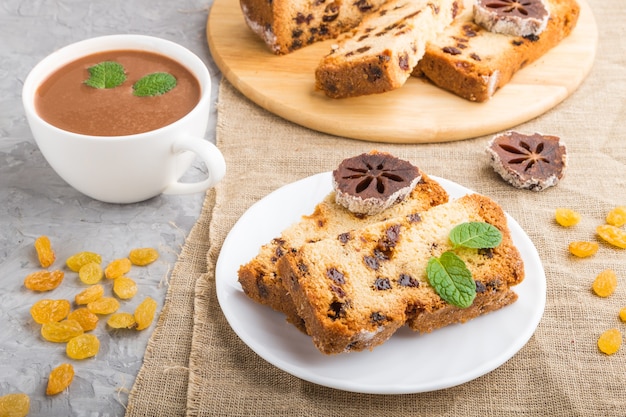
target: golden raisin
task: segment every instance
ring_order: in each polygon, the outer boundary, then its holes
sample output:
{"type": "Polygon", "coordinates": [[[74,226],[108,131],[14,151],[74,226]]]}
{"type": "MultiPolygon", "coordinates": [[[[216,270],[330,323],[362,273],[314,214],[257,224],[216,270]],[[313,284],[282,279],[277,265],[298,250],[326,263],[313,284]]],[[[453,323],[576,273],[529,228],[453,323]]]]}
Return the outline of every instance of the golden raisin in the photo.
{"type": "Polygon", "coordinates": [[[104,275],[103,269],[99,263],[94,262],[90,262],[82,266],[78,272],[80,280],[84,283],[90,285],[98,283],[102,279],[104,275]]]}
{"type": "Polygon", "coordinates": [[[35,240],[34,244],[41,267],[47,268],[53,264],[56,258],[55,253],[51,246],[51,242],[47,236],[40,236],[35,240]]]}
{"type": "Polygon", "coordinates": [[[116,295],[121,299],[129,299],[133,297],[137,292],[137,285],[133,279],[123,276],[114,280],[113,286],[113,290],[116,295]]]}
{"type": "Polygon", "coordinates": [[[576,241],[569,244],[569,249],[570,253],[578,257],[588,257],[593,255],[597,252],[599,248],[599,244],[596,242],[580,241],[576,241]]]}
{"type": "Polygon", "coordinates": [[[73,379],[74,375],[74,369],[72,365],[67,363],[64,363],[55,368],[50,372],[46,392],[47,395],[54,395],[59,393],[66,389],[71,383],[73,379]]]}
{"type": "Polygon", "coordinates": [[[115,298],[111,297],[103,297],[87,304],[87,308],[92,312],[96,314],[105,315],[113,313],[118,310],[119,306],[119,302],[115,298]]]}
{"type": "Polygon", "coordinates": [[[48,299],[43,299],[38,301],[31,307],[30,312],[33,319],[36,323],[41,324],[60,321],[66,318],[70,311],[71,306],[69,301],[61,299],[56,300],[48,299]]]}
{"type": "Polygon", "coordinates": [[[565,208],[556,208],[555,219],[559,225],[566,227],[574,226],[574,225],[578,224],[581,219],[581,217],[579,213],[571,209],[565,208]]]}
{"type": "Polygon", "coordinates": [[[49,271],[38,271],[30,274],[25,278],[24,282],[24,286],[28,289],[41,292],[53,290],[59,286],[63,280],[64,276],[64,272],[59,270],[53,271],[49,271]]]}
{"type": "Polygon", "coordinates": [[[84,359],[95,356],[98,353],[100,345],[99,339],[95,335],[89,334],[83,334],[69,340],[66,346],[66,354],[73,359],[84,359]]]}
{"type": "Polygon", "coordinates": [[[75,303],[79,305],[83,305],[88,304],[97,300],[103,297],[104,293],[104,288],[101,284],[96,284],[85,289],[75,296],[75,303]]]}
{"type": "Polygon", "coordinates": [[[101,264],[102,260],[100,255],[96,253],[85,251],[74,254],[66,260],[66,264],[71,270],[75,272],[79,272],[81,267],[89,263],[95,262],[96,263],[101,264]]]}
{"type": "Polygon", "coordinates": [[[41,330],[42,337],[46,340],[58,343],[64,343],[77,336],[83,334],[83,330],[78,321],[68,319],[58,322],[46,323],[42,325],[41,330]]]}
{"type": "Polygon", "coordinates": [[[608,269],[598,274],[593,283],[592,288],[595,294],[601,297],[607,297],[611,295],[615,290],[618,284],[616,274],[612,270],[608,269]]]}
{"type": "Polygon", "coordinates": [[[154,318],[156,312],[157,304],[155,300],[150,297],[146,297],[137,307],[134,312],[135,321],[137,322],[136,330],[142,330],[150,326],[154,318]]]}
{"type": "Polygon", "coordinates": [[[76,320],[80,324],[84,331],[89,331],[94,330],[97,326],[99,320],[98,316],[85,307],[81,307],[69,313],[68,319],[76,320]]]}
{"type": "Polygon", "coordinates": [[[30,407],[30,399],[28,395],[23,393],[12,393],[0,397],[0,416],[5,417],[24,417],[28,414],[30,407]]]}
{"type": "Polygon", "coordinates": [[[601,334],[597,342],[599,350],[608,355],[612,355],[618,351],[621,345],[622,341],[622,337],[621,332],[617,328],[613,328],[608,330],[601,334]]]}
{"type": "Polygon", "coordinates": [[[626,231],[612,225],[601,225],[596,228],[596,232],[600,238],[610,244],[623,249],[626,249],[626,231]]]}
{"type": "Polygon", "coordinates": [[[619,206],[609,211],[606,217],[606,223],[613,226],[620,227],[626,224],[626,206],[619,206]]]}
{"type": "Polygon", "coordinates": [[[120,258],[114,260],[109,263],[105,269],[105,274],[106,278],[111,279],[119,278],[131,270],[131,261],[127,258],[120,258]]]}
{"type": "Polygon", "coordinates": [[[107,321],[107,325],[115,329],[129,329],[135,327],[136,323],[134,315],[130,313],[122,312],[124,313],[115,313],[111,315],[107,321]]]}
{"type": "Polygon", "coordinates": [[[130,251],[129,255],[129,259],[134,265],[141,266],[145,266],[157,260],[159,256],[159,254],[157,250],[153,248],[137,248],[130,251]]]}

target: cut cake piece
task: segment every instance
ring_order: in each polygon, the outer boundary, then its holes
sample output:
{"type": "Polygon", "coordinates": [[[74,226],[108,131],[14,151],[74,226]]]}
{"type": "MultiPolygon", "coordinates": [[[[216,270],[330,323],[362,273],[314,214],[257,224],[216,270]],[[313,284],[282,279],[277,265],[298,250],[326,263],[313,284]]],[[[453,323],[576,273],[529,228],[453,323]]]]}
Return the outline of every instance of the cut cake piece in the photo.
{"type": "Polygon", "coordinates": [[[317,205],[313,213],[306,216],[282,232],[280,236],[261,247],[258,255],[246,264],[239,268],[238,279],[246,295],[255,301],[268,306],[286,315],[288,321],[297,326],[300,330],[305,331],[305,326],[280,278],[276,265],[282,256],[308,242],[313,242],[330,236],[334,237],[365,225],[395,217],[416,215],[432,207],[448,201],[448,194],[439,183],[420,171],[421,179],[412,192],[402,201],[375,215],[365,216],[354,214],[336,202],[335,192],[331,192],[324,200],[317,205]]]}
{"type": "Polygon", "coordinates": [[[344,98],[370,94],[381,93],[399,88],[406,82],[419,59],[423,56],[427,42],[432,40],[452,22],[461,7],[461,0],[390,0],[373,13],[365,17],[356,28],[340,37],[327,56],[322,59],[315,71],[316,88],[332,98],[344,98]]]}
{"type": "Polygon", "coordinates": [[[476,194],[471,194],[427,210],[419,216],[401,217],[373,224],[350,232],[346,239],[330,238],[303,245],[299,250],[285,254],[278,263],[279,273],[316,347],[325,354],[330,354],[371,349],[387,340],[398,329],[406,324],[417,332],[427,332],[455,323],[460,323],[513,303],[518,297],[510,288],[524,280],[524,265],[518,250],[513,244],[505,215],[499,205],[487,197],[476,194]],[[468,308],[457,307],[444,301],[429,283],[426,272],[429,259],[452,249],[464,262],[471,272],[476,285],[476,297],[468,308]],[[493,249],[453,248],[449,238],[450,231],[459,224],[473,221],[486,222],[498,228],[502,235],[502,242],[493,249]]]}
{"type": "Polygon", "coordinates": [[[496,91],[508,83],[516,72],[539,58],[569,35],[576,25],[580,11],[578,3],[574,0],[544,0],[550,16],[546,28],[539,35],[515,36],[491,32],[474,22],[471,0],[466,0],[464,11],[442,34],[427,44],[425,53],[414,69],[413,75],[425,77],[438,86],[470,101],[483,102],[490,99],[496,91]]]}
{"type": "Polygon", "coordinates": [[[275,54],[286,54],[316,42],[337,37],[340,34],[357,26],[364,16],[375,10],[387,0],[358,0],[350,1],[336,0],[332,1],[324,0],[240,0],[240,5],[245,20],[250,29],[258,35],[275,54]]]}

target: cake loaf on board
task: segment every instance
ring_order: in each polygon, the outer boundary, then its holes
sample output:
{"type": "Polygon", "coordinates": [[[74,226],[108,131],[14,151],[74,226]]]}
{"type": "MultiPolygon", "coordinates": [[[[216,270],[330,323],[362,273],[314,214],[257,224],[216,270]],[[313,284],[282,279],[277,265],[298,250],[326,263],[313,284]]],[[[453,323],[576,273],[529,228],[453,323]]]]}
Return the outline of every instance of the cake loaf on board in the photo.
{"type": "Polygon", "coordinates": [[[240,4],[244,18],[247,24],[266,44],[271,51],[280,55],[289,53],[316,42],[337,37],[341,33],[354,28],[364,16],[379,8],[387,0],[365,0],[347,1],[337,0],[333,1],[313,0],[240,0],[240,4]]]}
{"type": "Polygon", "coordinates": [[[491,98],[496,91],[508,83],[517,71],[538,59],[571,33],[576,25],[580,11],[578,3],[574,0],[543,0],[550,14],[546,28],[539,35],[515,36],[491,32],[474,22],[472,0],[466,0],[465,9],[459,16],[443,33],[427,44],[425,54],[412,71],[414,76],[423,76],[440,87],[470,101],[483,102],[491,98]]]}
{"type": "Polygon", "coordinates": [[[424,54],[427,42],[431,41],[448,26],[456,16],[462,6],[461,0],[390,0],[373,13],[365,17],[355,29],[341,36],[332,47],[330,53],[322,59],[315,71],[316,88],[332,98],[342,98],[387,92],[401,87],[410,76],[414,67],[424,54]]]}

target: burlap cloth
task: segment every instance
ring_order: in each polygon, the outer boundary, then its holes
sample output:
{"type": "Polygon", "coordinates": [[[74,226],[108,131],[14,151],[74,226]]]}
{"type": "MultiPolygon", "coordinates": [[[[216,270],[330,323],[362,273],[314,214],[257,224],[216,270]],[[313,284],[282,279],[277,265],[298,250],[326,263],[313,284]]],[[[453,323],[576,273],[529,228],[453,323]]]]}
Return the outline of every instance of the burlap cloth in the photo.
{"type": "Polygon", "coordinates": [[[575,259],[566,252],[569,241],[594,239],[595,226],[604,222],[606,212],[617,205],[626,205],[626,142],[623,136],[626,113],[626,45],[623,40],[626,9],[620,0],[591,2],[601,31],[597,59],[589,77],[574,95],[545,115],[516,128],[521,131],[558,134],[567,142],[570,160],[567,176],[558,186],[539,193],[514,189],[499,178],[488,165],[484,151],[488,136],[446,144],[394,145],[356,141],[313,132],[281,119],[252,104],[224,80],[219,92],[217,144],[226,157],[228,171],[224,180],[208,194],[199,220],[191,232],[171,276],[166,303],[147,350],[145,360],[129,398],[127,416],[181,415],[232,416],[404,415],[421,416],[626,416],[626,345],[612,357],[599,352],[596,343],[601,332],[617,326],[626,335],[626,323],[620,322],[617,311],[626,306],[626,251],[603,245],[593,258],[575,259]],[[547,275],[547,303],[544,315],[533,337],[513,358],[494,371],[465,384],[440,391],[406,395],[370,395],[345,392],[305,382],[282,371],[257,356],[231,330],[219,306],[215,290],[214,268],[224,237],[248,207],[278,187],[316,173],[333,169],[342,159],[374,148],[387,151],[412,161],[428,173],[447,178],[494,198],[522,225],[538,249],[547,275]],[[592,294],[590,287],[595,275],[605,268],[612,268],[621,280],[616,292],[606,300],[592,294]],[[576,208],[584,217],[577,227],[564,230],[553,221],[556,207],[576,208]]]}

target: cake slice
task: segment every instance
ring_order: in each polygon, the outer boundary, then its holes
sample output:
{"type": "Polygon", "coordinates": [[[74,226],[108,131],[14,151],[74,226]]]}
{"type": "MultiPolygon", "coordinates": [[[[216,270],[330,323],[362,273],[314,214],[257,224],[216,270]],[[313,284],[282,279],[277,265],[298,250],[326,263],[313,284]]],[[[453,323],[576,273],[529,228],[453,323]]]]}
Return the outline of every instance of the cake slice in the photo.
{"type": "Polygon", "coordinates": [[[348,1],[334,0],[240,0],[240,5],[246,23],[266,44],[271,51],[280,55],[289,53],[316,42],[337,37],[338,35],[355,27],[362,20],[363,16],[369,14],[383,4],[387,0],[354,0],[348,1]]]}
{"type": "Polygon", "coordinates": [[[432,208],[416,216],[405,216],[377,223],[352,231],[341,239],[334,237],[306,244],[296,251],[285,254],[278,263],[278,271],[316,347],[323,353],[330,354],[371,349],[387,340],[398,329],[406,324],[415,331],[427,332],[455,323],[461,323],[513,303],[518,297],[510,288],[524,280],[524,268],[522,258],[512,241],[505,214],[493,200],[477,194],[471,194],[432,208]],[[453,251],[465,264],[470,271],[475,282],[475,297],[469,306],[462,308],[445,301],[430,284],[427,275],[427,265],[431,257],[439,257],[446,251],[453,251]],[[498,229],[503,237],[499,245],[491,249],[473,249],[453,246],[448,236],[455,226],[467,222],[486,222],[498,229]]]}
{"type": "Polygon", "coordinates": [[[339,235],[375,222],[379,222],[394,217],[416,215],[432,207],[448,201],[448,195],[441,185],[420,171],[421,179],[410,194],[402,201],[377,214],[369,216],[354,214],[336,202],[335,192],[331,192],[324,200],[317,205],[313,213],[302,217],[300,221],[283,231],[280,236],[261,247],[257,256],[239,268],[238,279],[246,295],[255,301],[268,306],[286,315],[289,321],[305,332],[304,323],[299,315],[291,298],[281,280],[276,265],[283,255],[296,249],[308,242],[312,242],[329,237],[335,238],[339,235]]]}
{"type": "Polygon", "coordinates": [[[419,59],[423,56],[427,42],[432,40],[450,24],[458,12],[461,0],[390,0],[375,12],[365,17],[355,29],[341,37],[327,56],[322,59],[315,72],[316,88],[332,98],[342,98],[386,92],[399,88],[406,82],[419,59]]]}
{"type": "Polygon", "coordinates": [[[412,71],[414,76],[424,76],[438,86],[470,101],[483,102],[491,98],[496,91],[508,83],[517,71],[538,59],[571,33],[577,22],[579,14],[579,6],[575,0],[543,0],[549,12],[549,18],[545,29],[537,35],[515,36],[491,32],[474,22],[472,0],[466,0],[465,9],[454,22],[438,37],[427,44],[425,54],[412,71]]]}

